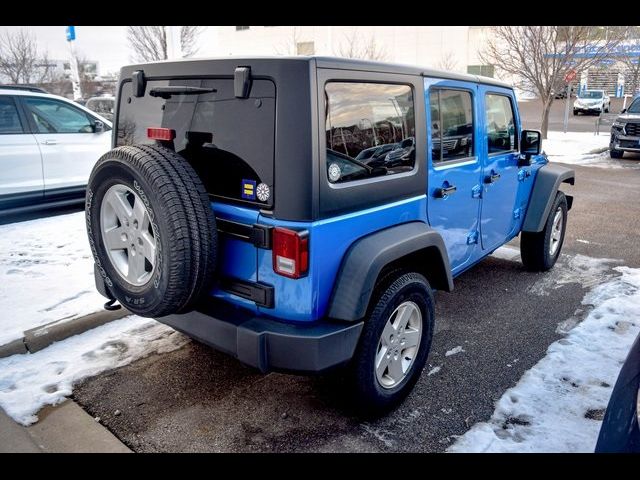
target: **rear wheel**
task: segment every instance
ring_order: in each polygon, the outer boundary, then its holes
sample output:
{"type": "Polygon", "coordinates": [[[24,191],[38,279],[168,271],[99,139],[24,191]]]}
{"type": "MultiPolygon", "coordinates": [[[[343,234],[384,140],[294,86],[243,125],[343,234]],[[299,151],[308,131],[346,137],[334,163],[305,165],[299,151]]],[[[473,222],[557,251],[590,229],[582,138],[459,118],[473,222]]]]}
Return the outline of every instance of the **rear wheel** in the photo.
{"type": "Polygon", "coordinates": [[[578,112],[575,108],[573,111],[573,115],[576,116],[578,115],[578,112]]]}
{"type": "Polygon", "coordinates": [[[358,410],[370,414],[384,413],[399,404],[409,393],[419,378],[427,359],[430,348],[434,325],[434,302],[430,286],[425,277],[415,272],[408,273],[400,271],[387,277],[383,283],[376,288],[376,297],[371,299],[375,304],[365,323],[362,335],[349,369],[349,375],[355,403],[358,410]]]}
{"type": "Polygon", "coordinates": [[[183,157],[163,147],[145,145],[119,147],[109,152],[98,160],[89,179],[85,209],[90,246],[98,269],[112,295],[127,309],[142,316],[157,317],[186,311],[194,305],[213,279],[216,255],[216,236],[215,219],[205,190],[196,173],[183,157]]]}
{"type": "Polygon", "coordinates": [[[522,260],[525,267],[531,271],[545,271],[551,269],[555,264],[560,254],[564,239],[566,226],[568,208],[566,198],[563,192],[559,191],[556,196],[544,227],[541,232],[522,232],[520,247],[522,260]]]}

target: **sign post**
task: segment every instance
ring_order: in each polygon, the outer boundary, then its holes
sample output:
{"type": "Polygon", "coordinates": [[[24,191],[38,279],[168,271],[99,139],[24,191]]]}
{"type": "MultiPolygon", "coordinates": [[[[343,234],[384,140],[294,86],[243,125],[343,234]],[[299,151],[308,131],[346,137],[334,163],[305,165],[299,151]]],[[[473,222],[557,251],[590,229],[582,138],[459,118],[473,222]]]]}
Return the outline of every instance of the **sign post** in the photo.
{"type": "Polygon", "coordinates": [[[565,105],[564,126],[564,133],[567,133],[570,105],[571,98],[572,84],[576,77],[576,70],[570,70],[565,76],[564,80],[566,84],[566,101],[565,105]]]}
{"type": "Polygon", "coordinates": [[[75,101],[80,100],[82,97],[78,64],[75,53],[74,46],[74,42],[76,38],[74,26],[67,26],[66,31],[66,38],[69,44],[70,48],[70,62],[71,76],[73,92],[73,97],[75,101]]]}

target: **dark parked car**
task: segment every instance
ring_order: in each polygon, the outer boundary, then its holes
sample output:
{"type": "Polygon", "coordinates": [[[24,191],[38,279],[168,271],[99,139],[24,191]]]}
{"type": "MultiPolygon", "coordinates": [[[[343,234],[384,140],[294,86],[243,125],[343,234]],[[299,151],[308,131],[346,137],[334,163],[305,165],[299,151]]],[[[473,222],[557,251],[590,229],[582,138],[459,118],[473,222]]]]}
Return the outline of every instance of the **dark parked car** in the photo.
{"type": "Polygon", "coordinates": [[[596,447],[596,453],[611,453],[615,452],[640,453],[640,334],[634,343],[622,368],[619,375],[606,410],[596,447]]]}
{"type": "Polygon", "coordinates": [[[640,153],[640,97],[637,97],[627,109],[623,109],[620,115],[616,119],[612,126],[610,145],[609,149],[611,158],[622,158],[625,152],[640,153]]]}

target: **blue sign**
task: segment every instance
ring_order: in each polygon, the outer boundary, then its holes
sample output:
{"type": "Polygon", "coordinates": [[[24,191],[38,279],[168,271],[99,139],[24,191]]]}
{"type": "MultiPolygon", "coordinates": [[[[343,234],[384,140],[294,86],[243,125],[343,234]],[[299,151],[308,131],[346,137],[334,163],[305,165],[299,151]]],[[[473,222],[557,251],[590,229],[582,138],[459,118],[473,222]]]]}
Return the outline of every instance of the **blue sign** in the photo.
{"type": "Polygon", "coordinates": [[[66,37],[67,41],[72,41],[76,39],[75,31],[75,27],[73,26],[67,26],[66,31],[66,37]]]}

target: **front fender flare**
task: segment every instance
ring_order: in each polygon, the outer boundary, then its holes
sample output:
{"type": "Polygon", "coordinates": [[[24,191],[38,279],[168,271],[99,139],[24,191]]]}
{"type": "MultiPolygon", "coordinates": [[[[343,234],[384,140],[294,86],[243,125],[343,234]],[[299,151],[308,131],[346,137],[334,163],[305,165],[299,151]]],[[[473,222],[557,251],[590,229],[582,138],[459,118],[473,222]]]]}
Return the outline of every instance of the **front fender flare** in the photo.
{"type": "MultiPolygon", "coordinates": [[[[539,232],[543,230],[546,221],[558,190],[561,183],[568,183],[574,186],[575,178],[575,173],[573,169],[568,168],[555,164],[547,163],[538,170],[526,214],[523,224],[522,231],[527,232],[539,232]]],[[[568,205],[571,209],[572,201],[572,197],[568,196],[568,205]]]]}
{"type": "Polygon", "coordinates": [[[408,255],[429,251],[429,260],[434,265],[424,266],[416,265],[416,271],[426,270],[430,266],[433,272],[429,281],[434,288],[449,291],[453,290],[453,280],[447,252],[442,236],[424,222],[410,222],[381,230],[360,239],[353,243],[344,256],[334,287],[328,314],[329,318],[351,321],[359,320],[365,316],[369,301],[379,275],[385,266],[408,255]]]}

